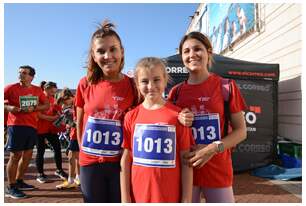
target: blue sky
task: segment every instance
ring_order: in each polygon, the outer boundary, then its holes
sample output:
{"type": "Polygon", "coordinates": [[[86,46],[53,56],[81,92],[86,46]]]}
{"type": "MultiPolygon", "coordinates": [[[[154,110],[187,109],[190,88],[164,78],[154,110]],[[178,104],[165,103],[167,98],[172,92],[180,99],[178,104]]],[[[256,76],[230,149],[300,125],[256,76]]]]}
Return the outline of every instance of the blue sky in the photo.
{"type": "Polygon", "coordinates": [[[4,4],[4,85],[16,82],[18,75],[18,67],[21,65],[32,65],[36,70],[37,74],[33,82],[38,85],[41,80],[48,80],[57,82],[59,88],[66,86],[70,88],[76,88],[80,78],[86,74],[85,64],[87,57],[91,35],[96,29],[97,24],[106,18],[110,19],[117,27],[117,31],[121,37],[125,51],[125,65],[124,72],[134,67],[136,63],[141,57],[148,56],[166,57],[175,54],[177,48],[180,40],[187,30],[190,20],[189,16],[193,15],[199,4],[195,3],[191,4],[184,4],[180,3],[172,4],[135,4],[137,3],[115,4],[20,4],[4,4]]]}

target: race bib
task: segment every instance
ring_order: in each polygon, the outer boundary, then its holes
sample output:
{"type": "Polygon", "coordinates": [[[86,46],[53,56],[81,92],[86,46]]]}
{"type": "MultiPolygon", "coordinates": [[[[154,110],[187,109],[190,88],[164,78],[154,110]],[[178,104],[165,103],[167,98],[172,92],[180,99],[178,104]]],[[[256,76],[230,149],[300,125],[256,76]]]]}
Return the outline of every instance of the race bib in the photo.
{"type": "Polygon", "coordinates": [[[196,144],[209,144],[215,141],[220,140],[221,140],[220,125],[219,114],[206,114],[202,115],[196,116],[195,115],[192,127],[192,131],[196,144]]]}
{"type": "Polygon", "coordinates": [[[36,96],[20,96],[19,98],[20,108],[23,109],[27,108],[32,106],[35,107],[38,105],[38,97],[36,96]]]}
{"type": "Polygon", "coordinates": [[[120,121],[116,120],[98,119],[100,118],[89,117],[86,125],[84,134],[83,136],[82,151],[89,154],[99,156],[116,156],[120,154],[121,150],[121,146],[123,138],[122,137],[122,130],[120,121]]]}
{"type": "Polygon", "coordinates": [[[149,167],[175,168],[176,150],[176,131],[175,126],[171,125],[166,125],[144,124],[136,124],[134,133],[133,142],[133,164],[138,165],[149,167]]]}

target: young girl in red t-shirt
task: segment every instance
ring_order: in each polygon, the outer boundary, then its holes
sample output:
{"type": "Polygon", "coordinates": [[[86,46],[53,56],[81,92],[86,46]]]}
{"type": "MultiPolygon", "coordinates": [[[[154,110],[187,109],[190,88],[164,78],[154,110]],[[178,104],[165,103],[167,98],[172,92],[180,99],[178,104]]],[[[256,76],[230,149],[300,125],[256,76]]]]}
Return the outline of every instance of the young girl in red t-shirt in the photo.
{"type": "Polygon", "coordinates": [[[56,186],[57,189],[68,189],[78,187],[80,184],[79,173],[80,175],[79,156],[79,148],[76,135],[76,126],[75,122],[76,118],[76,109],[74,105],[74,96],[71,91],[67,88],[64,88],[59,94],[59,98],[57,99],[57,103],[62,106],[62,109],[65,114],[67,119],[65,121],[66,131],[69,135],[69,144],[66,152],[68,156],[68,179],[63,182],[63,183],[56,186]]]}
{"type": "Polygon", "coordinates": [[[191,202],[192,192],[192,168],[187,165],[182,163],[183,156],[188,153],[193,142],[190,128],[182,126],[178,120],[179,108],[164,99],[163,95],[168,79],[165,66],[161,60],[157,58],[150,57],[140,60],[136,67],[135,80],[139,93],[144,99],[143,103],[125,115],[123,131],[124,136],[123,145],[124,150],[121,162],[121,194],[122,202],[156,202],[160,203],[167,202],[191,202]]]}

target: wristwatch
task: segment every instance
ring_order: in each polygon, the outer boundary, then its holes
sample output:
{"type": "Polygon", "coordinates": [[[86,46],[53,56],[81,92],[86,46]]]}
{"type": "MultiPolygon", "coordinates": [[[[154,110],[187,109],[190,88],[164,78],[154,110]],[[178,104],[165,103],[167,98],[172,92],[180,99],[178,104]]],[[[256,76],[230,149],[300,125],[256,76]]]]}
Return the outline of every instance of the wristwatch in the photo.
{"type": "Polygon", "coordinates": [[[221,153],[224,152],[224,145],[222,141],[214,141],[213,143],[217,145],[217,153],[221,153]]]}

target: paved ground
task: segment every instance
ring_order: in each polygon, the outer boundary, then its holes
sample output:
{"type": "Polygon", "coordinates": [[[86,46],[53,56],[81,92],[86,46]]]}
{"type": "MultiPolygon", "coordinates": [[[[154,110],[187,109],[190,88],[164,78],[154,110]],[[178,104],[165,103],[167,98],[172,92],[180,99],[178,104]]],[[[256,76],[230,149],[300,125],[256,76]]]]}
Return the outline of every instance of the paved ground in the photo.
{"type": "MultiPolygon", "coordinates": [[[[302,199],[301,195],[302,189],[302,185],[301,181],[269,181],[269,180],[252,176],[247,172],[236,174],[234,178],[234,190],[235,198],[237,203],[302,203],[302,199]]],[[[30,203],[79,203],[83,202],[80,189],[63,190],[59,191],[54,187],[62,182],[54,175],[55,168],[55,164],[51,156],[51,152],[46,152],[45,168],[45,172],[50,178],[50,183],[41,184],[36,181],[36,169],[34,164],[32,163],[25,177],[27,183],[35,185],[36,189],[37,190],[25,192],[30,198],[20,200],[16,200],[9,198],[4,198],[4,203],[19,203],[23,202],[30,203]]],[[[63,152],[63,168],[67,171],[68,166],[67,159],[63,152]]],[[[8,157],[6,153],[5,158],[5,164],[7,161],[8,157]]],[[[5,177],[5,185],[8,183],[5,177]]]]}

